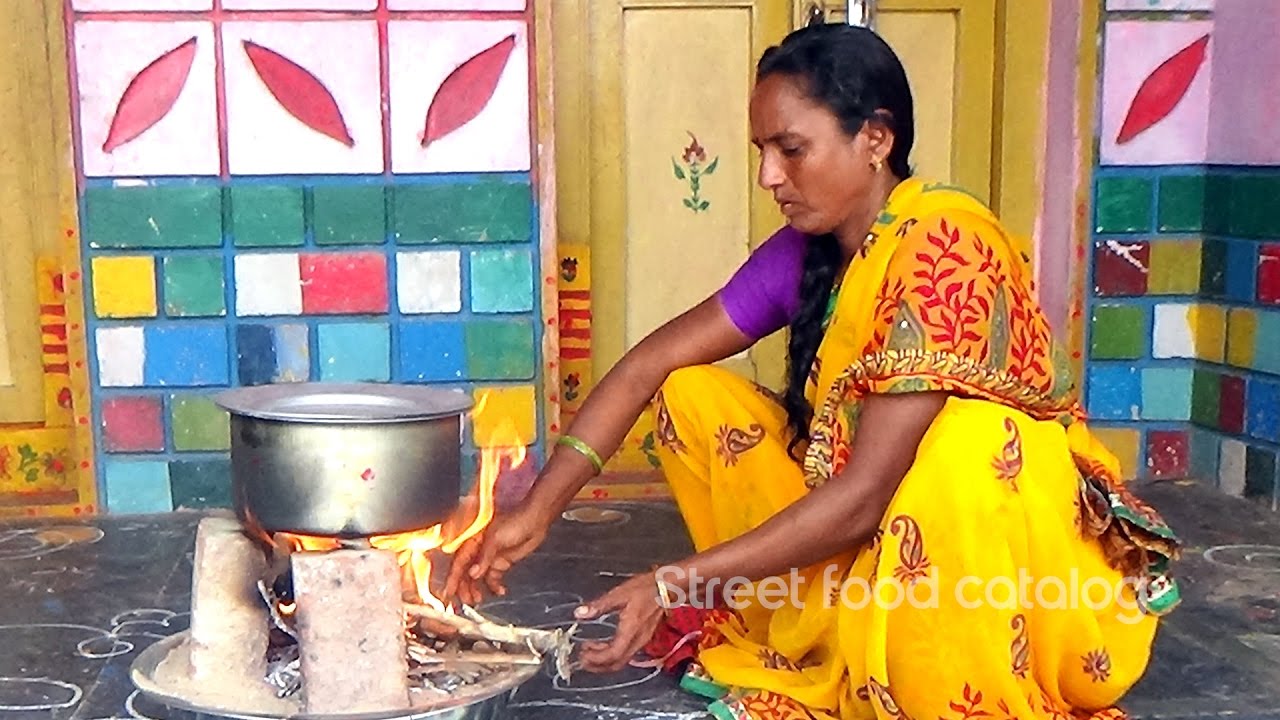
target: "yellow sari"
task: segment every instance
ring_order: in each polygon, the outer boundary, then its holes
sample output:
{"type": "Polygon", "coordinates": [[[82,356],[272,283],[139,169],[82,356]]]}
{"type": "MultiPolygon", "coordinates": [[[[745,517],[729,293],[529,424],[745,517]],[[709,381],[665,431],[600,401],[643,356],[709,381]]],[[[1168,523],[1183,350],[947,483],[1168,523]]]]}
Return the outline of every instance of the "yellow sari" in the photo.
{"type": "Polygon", "coordinates": [[[774,583],[772,595],[741,593],[741,603],[708,612],[683,687],[709,697],[716,718],[821,718],[903,720],[1023,720],[1121,716],[1115,705],[1146,669],[1159,617],[1178,604],[1177,587],[1165,572],[1178,543],[1156,513],[1125,491],[1116,460],[1089,434],[1069,371],[1033,295],[1028,258],[981,203],[954,188],[912,180],[899,184],[842,280],[807,390],[816,411],[802,465],[786,455],[785,412],[768,391],[720,368],[696,367],[673,372],[656,399],[661,465],[698,550],[744,534],[847,465],[861,400],[867,394],[941,390],[952,393],[920,446],[871,543],[774,583]]]}

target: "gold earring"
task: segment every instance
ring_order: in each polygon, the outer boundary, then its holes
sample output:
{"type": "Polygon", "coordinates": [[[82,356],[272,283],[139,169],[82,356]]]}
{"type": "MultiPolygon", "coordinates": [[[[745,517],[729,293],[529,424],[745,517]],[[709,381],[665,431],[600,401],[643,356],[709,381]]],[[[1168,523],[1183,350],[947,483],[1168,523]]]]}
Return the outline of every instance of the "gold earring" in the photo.
{"type": "Polygon", "coordinates": [[[874,172],[878,173],[882,170],[883,166],[883,162],[879,157],[872,159],[871,166],[874,172]]]}

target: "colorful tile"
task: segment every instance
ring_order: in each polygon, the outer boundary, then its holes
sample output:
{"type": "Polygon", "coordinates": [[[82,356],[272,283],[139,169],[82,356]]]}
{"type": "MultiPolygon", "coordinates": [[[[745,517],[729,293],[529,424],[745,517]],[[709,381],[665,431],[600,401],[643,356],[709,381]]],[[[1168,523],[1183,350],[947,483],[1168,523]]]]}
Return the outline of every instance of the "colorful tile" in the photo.
{"type": "Polygon", "coordinates": [[[408,322],[400,326],[399,357],[400,377],[412,382],[442,382],[463,380],[466,376],[467,356],[462,323],[452,322],[419,323],[408,322]]]}
{"type": "Polygon", "coordinates": [[[533,310],[533,262],[528,250],[482,250],[472,252],[470,256],[470,291],[472,312],[481,313],[525,312],[533,310]]]}
{"type": "Polygon", "coordinates": [[[454,10],[477,11],[521,11],[525,9],[527,0],[387,0],[390,10],[454,10]]]}
{"type": "Polygon", "coordinates": [[[536,392],[532,386],[509,386],[505,387],[484,387],[475,389],[474,394],[477,411],[473,415],[472,428],[474,442],[478,448],[529,446],[537,440],[536,421],[536,392]]]}
{"type": "Polygon", "coordinates": [[[532,195],[529,183],[491,180],[467,184],[404,184],[393,187],[394,223],[394,236],[397,242],[408,244],[496,242],[528,242],[532,232],[532,195]]]}
{"type": "Polygon", "coordinates": [[[226,310],[223,258],[216,256],[181,255],[164,258],[163,265],[165,313],[171,317],[225,316],[226,310]]]}
{"type": "Polygon", "coordinates": [[[174,11],[178,10],[191,11],[207,10],[211,9],[213,0],[71,0],[71,7],[78,12],[93,11],[128,11],[151,10],[174,11]]]}
{"type": "Polygon", "coordinates": [[[319,245],[381,245],[385,243],[387,234],[386,217],[386,194],[382,184],[367,184],[361,185],[341,184],[337,185],[316,185],[312,191],[312,219],[315,242],[319,245]]]}
{"type": "Polygon", "coordinates": [[[134,397],[111,397],[102,401],[101,422],[103,448],[108,452],[162,452],[165,448],[165,442],[161,403],[159,397],[138,396],[134,397]]]}
{"type": "Polygon", "coordinates": [[[1146,232],[1152,229],[1153,203],[1153,181],[1143,177],[1127,177],[1105,176],[1098,179],[1095,215],[1095,231],[1100,234],[1146,232]]]}
{"type": "MultiPolygon", "coordinates": [[[[1212,429],[1217,428],[1221,412],[1221,390],[1222,376],[1210,370],[1197,368],[1194,372],[1192,386],[1191,419],[1195,424],[1205,428],[1212,429]]],[[[1146,399],[1144,395],[1144,410],[1146,399]]]]}
{"type": "Polygon", "coordinates": [[[1219,437],[1211,431],[1193,428],[1190,433],[1191,448],[1190,453],[1190,475],[1192,479],[1211,486],[1216,485],[1219,471],[1220,443],[1219,437]]]}
{"type": "Polygon", "coordinates": [[[1259,311],[1257,315],[1257,332],[1255,340],[1256,344],[1252,368],[1275,375],[1280,375],[1280,311],[1259,311]]]}
{"type": "Polygon", "coordinates": [[[304,243],[303,192],[300,187],[276,186],[251,183],[232,186],[229,191],[231,230],[234,243],[237,247],[266,247],[299,246],[304,243]]]}
{"type": "Polygon", "coordinates": [[[305,254],[300,257],[303,312],[307,314],[384,314],[388,308],[388,289],[386,256],[380,253],[368,252],[305,254]]]}
{"type": "Polygon", "coordinates": [[[1137,420],[1141,419],[1142,397],[1142,386],[1140,372],[1135,368],[1116,365],[1101,366],[1094,364],[1088,368],[1086,393],[1088,413],[1091,418],[1098,420],[1137,420]]]}
{"type": "Polygon", "coordinates": [[[169,469],[172,500],[175,510],[223,509],[232,507],[231,479],[230,462],[224,459],[185,461],[172,462],[169,469]]]}
{"type": "Polygon", "coordinates": [[[508,380],[529,379],[534,376],[536,360],[533,327],[529,320],[477,320],[466,323],[465,340],[468,374],[471,379],[484,380],[508,380]]]}
{"type": "Polygon", "coordinates": [[[1094,308],[1091,336],[1091,357],[1097,359],[1135,359],[1145,356],[1147,352],[1146,310],[1138,306],[1116,305],[1102,305],[1094,308]]]}
{"type": "MultiPolygon", "coordinates": [[[[116,21],[76,21],[74,31],[83,172],[89,177],[161,175],[218,175],[220,162],[215,97],[215,54],[213,25],[208,22],[140,22],[116,21]]],[[[178,0],[179,4],[190,5],[189,0],[178,0]]]]}
{"type": "Polygon", "coordinates": [[[1226,241],[1215,239],[1205,239],[1202,246],[1200,289],[1201,294],[1210,298],[1219,299],[1226,297],[1227,287],[1228,245],[1226,241]]]}
{"type": "Polygon", "coordinates": [[[1280,442],[1280,382],[1254,378],[1249,381],[1247,390],[1245,431],[1252,437],[1273,442],[1280,442]]]}
{"type": "Polygon", "coordinates": [[[530,112],[529,52],[525,20],[391,21],[388,28],[392,170],[399,173],[527,171],[530,167],[530,112]],[[473,60],[497,76],[491,88],[488,81],[481,87],[444,82],[461,66],[473,60]],[[442,108],[450,108],[449,115],[442,114],[442,108]]]}
{"type": "Polygon", "coordinates": [[[1245,482],[1243,493],[1244,498],[1261,501],[1268,508],[1272,506],[1276,496],[1276,453],[1268,449],[1255,446],[1249,446],[1246,451],[1246,459],[1245,482]]]}
{"type": "Polygon", "coordinates": [[[1141,432],[1135,429],[1098,427],[1093,429],[1093,433],[1097,438],[1119,461],[1123,478],[1128,479],[1133,479],[1137,477],[1142,441],[1141,432]]]}
{"type": "Polygon", "coordinates": [[[1227,336],[1227,308],[1221,305],[1207,304],[1197,304],[1192,307],[1189,315],[1194,332],[1195,357],[1201,360],[1221,364],[1225,362],[1225,352],[1227,336]]]}
{"type": "Polygon", "coordinates": [[[1246,481],[1247,447],[1244,443],[1234,439],[1227,438],[1222,440],[1219,467],[1218,483],[1220,490],[1232,496],[1239,497],[1243,496],[1246,481]]]}
{"type": "Polygon", "coordinates": [[[1141,371],[1142,392],[1141,407],[1141,417],[1145,420],[1176,421],[1186,421],[1191,418],[1192,408],[1192,370],[1188,368],[1146,368],[1141,371]]]}
{"type": "Polygon", "coordinates": [[[144,379],[148,386],[180,386],[187,387],[229,384],[227,332],[223,325],[175,325],[145,327],[146,355],[144,365],[144,379]]]}
{"type": "Polygon", "coordinates": [[[1147,292],[1148,276],[1151,263],[1150,243],[1146,242],[1125,242],[1114,240],[1109,240],[1095,245],[1094,256],[1095,265],[1093,278],[1095,295],[1102,297],[1129,296],[1141,296],[1147,292]]]}
{"type": "Polygon", "coordinates": [[[102,318],[122,318],[155,317],[157,313],[155,262],[153,257],[122,257],[94,257],[91,262],[94,306],[95,315],[102,318]]]}
{"type": "Polygon", "coordinates": [[[1275,198],[1280,195],[1280,175],[1260,175],[1250,174],[1234,176],[1231,181],[1231,203],[1229,217],[1229,234],[1236,237],[1255,238],[1280,238],[1280,218],[1274,209],[1275,198]]]}
{"type": "Polygon", "coordinates": [[[1208,11],[1214,8],[1215,0],[1106,0],[1106,10],[1111,11],[1208,11]]]}
{"type": "Polygon", "coordinates": [[[102,464],[105,489],[105,498],[103,503],[111,514],[121,515],[169,512],[173,510],[168,463],[164,461],[108,459],[102,464]]]}
{"type": "Polygon", "coordinates": [[[1227,362],[1233,366],[1240,368],[1253,368],[1257,330],[1257,312],[1247,308],[1229,308],[1228,313],[1227,362]]]}
{"type": "Polygon", "coordinates": [[[1275,305],[1280,304],[1280,244],[1265,244],[1260,250],[1257,274],[1257,303],[1275,305]]]}
{"type": "Polygon", "coordinates": [[[230,449],[229,415],[214,403],[211,397],[203,395],[172,395],[170,401],[174,446],[177,451],[218,451],[230,449]]]}
{"type": "Polygon", "coordinates": [[[456,250],[397,253],[396,257],[397,271],[397,301],[401,314],[457,313],[462,310],[461,289],[461,253],[456,250]]]}
{"type": "Polygon", "coordinates": [[[1199,292],[1200,286],[1202,246],[1199,240],[1189,239],[1158,240],[1151,243],[1151,256],[1150,273],[1148,281],[1148,293],[1158,295],[1194,295],[1199,292]]]}
{"type": "Polygon", "coordinates": [[[1104,44],[1107,61],[1103,66],[1101,112],[1100,162],[1105,165],[1144,165],[1205,164],[1208,152],[1211,62],[1210,53],[1202,40],[1213,32],[1212,21],[1114,21],[1106,23],[1104,44]],[[1156,123],[1136,127],[1126,122],[1135,107],[1147,109],[1147,115],[1163,112],[1170,105],[1156,123]],[[1184,85],[1186,89],[1180,98],[1171,98],[1157,90],[1184,85]],[[1180,55],[1203,61],[1196,63],[1169,63],[1169,59],[1180,55]],[[1186,70],[1176,78],[1168,76],[1181,68],[1186,70]]]}
{"type": "Polygon", "coordinates": [[[1235,434],[1243,434],[1245,430],[1246,384],[1245,377],[1233,375],[1222,375],[1221,379],[1220,394],[1220,410],[1218,424],[1218,428],[1224,432],[1235,434]]]}
{"type": "Polygon", "coordinates": [[[220,247],[222,243],[222,189],[213,184],[179,183],[160,185],[123,185],[114,187],[91,185],[84,190],[83,235],[91,248],[155,248],[220,247]]]}
{"type": "Polygon", "coordinates": [[[377,8],[378,0],[222,0],[222,7],[229,10],[292,10],[373,10],[377,8]]]}
{"type": "Polygon", "coordinates": [[[384,382],[390,380],[390,350],[389,327],[384,323],[330,323],[317,326],[320,380],[343,382],[384,382]]]}
{"type": "Polygon", "coordinates": [[[1187,175],[1161,177],[1158,184],[1157,219],[1157,229],[1162,232],[1199,232],[1203,229],[1206,185],[1205,175],[1187,175]]]}
{"type": "Polygon", "coordinates": [[[1188,433],[1183,431],[1159,431],[1154,430],[1147,433],[1146,458],[1147,469],[1151,477],[1158,479],[1182,479],[1188,476],[1190,461],[1190,445],[1188,433]]]}
{"type": "Polygon", "coordinates": [[[276,382],[307,382],[311,376],[310,357],[309,328],[305,325],[282,324],[274,326],[274,347],[276,363],[276,374],[272,379],[276,382]]]}
{"type": "Polygon", "coordinates": [[[1218,171],[1212,167],[1208,167],[1206,178],[1205,207],[1205,232],[1217,235],[1224,235],[1228,234],[1230,222],[1232,174],[1218,171]]]}
{"type": "Polygon", "coordinates": [[[243,316],[300,315],[303,309],[299,256],[293,253],[264,254],[240,254],[235,257],[236,315],[243,316]]]}
{"type": "Polygon", "coordinates": [[[1258,245],[1251,241],[1229,241],[1227,253],[1226,292],[1229,299],[1241,302],[1254,303],[1258,268],[1259,250],[1258,245]]]}
{"type": "Polygon", "coordinates": [[[226,88],[228,156],[231,174],[238,175],[382,173],[383,169],[380,78],[377,23],[371,19],[311,21],[228,21],[222,24],[226,88]],[[295,79],[270,87],[262,78],[279,78],[282,73],[295,79]],[[266,69],[261,76],[254,64],[266,69]]]}
{"type": "Polygon", "coordinates": [[[268,384],[274,380],[276,368],[275,341],[273,328],[265,325],[242,325],[237,327],[237,372],[240,385],[249,386],[268,384]]]}
{"type": "Polygon", "coordinates": [[[103,387],[136,387],[144,384],[145,343],[143,327],[114,327],[112,328],[96,328],[95,333],[96,356],[98,368],[98,382],[103,387]]]}
{"type": "Polygon", "coordinates": [[[1192,320],[1192,306],[1183,304],[1164,304],[1155,306],[1155,318],[1153,328],[1153,356],[1157,358],[1196,358],[1196,352],[1192,320]]]}

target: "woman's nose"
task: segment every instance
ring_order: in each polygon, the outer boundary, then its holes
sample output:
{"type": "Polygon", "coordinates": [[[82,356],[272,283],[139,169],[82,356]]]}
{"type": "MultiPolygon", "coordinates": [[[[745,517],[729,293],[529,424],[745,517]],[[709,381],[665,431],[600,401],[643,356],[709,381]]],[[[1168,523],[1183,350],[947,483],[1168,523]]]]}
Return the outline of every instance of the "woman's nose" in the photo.
{"type": "Polygon", "coordinates": [[[785,178],[784,174],[781,170],[777,162],[771,157],[771,153],[766,152],[762,155],[759,167],[757,177],[758,184],[764,189],[769,190],[774,190],[782,184],[785,178]]]}

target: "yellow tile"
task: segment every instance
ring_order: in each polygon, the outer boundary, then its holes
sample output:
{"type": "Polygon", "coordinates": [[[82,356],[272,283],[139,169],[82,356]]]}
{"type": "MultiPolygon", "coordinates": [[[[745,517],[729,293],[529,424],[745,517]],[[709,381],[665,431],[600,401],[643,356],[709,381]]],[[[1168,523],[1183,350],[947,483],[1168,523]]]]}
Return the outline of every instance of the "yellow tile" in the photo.
{"type": "Polygon", "coordinates": [[[1196,357],[1201,360],[1223,364],[1225,357],[1227,326],[1226,308],[1220,305],[1200,304],[1192,307],[1190,320],[1193,328],[1196,351],[1196,357]]]}
{"type": "Polygon", "coordinates": [[[1148,277],[1148,295],[1193,295],[1199,293],[1201,266],[1201,241],[1197,239],[1179,239],[1167,240],[1163,239],[1151,242],[1150,271],[1148,277]]]}
{"type": "Polygon", "coordinates": [[[1230,365],[1241,368],[1251,368],[1254,360],[1254,353],[1257,328],[1257,316],[1254,310],[1243,308],[1232,308],[1228,314],[1227,361],[1230,365]]]}
{"type": "Polygon", "coordinates": [[[1116,456],[1120,463],[1122,474],[1125,479],[1132,479],[1137,477],[1138,463],[1141,438],[1139,431],[1130,429],[1118,428],[1093,428],[1092,431],[1101,443],[1116,456]]]}
{"type": "Polygon", "coordinates": [[[126,257],[95,257],[92,261],[94,309],[98,317],[110,318],[154,317],[157,313],[157,305],[154,258],[147,256],[130,256],[126,257]]]}
{"type": "Polygon", "coordinates": [[[473,429],[475,444],[480,448],[525,446],[530,445],[536,440],[536,396],[534,388],[529,386],[479,388],[474,391],[476,410],[473,414],[473,429]]]}

